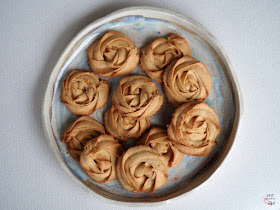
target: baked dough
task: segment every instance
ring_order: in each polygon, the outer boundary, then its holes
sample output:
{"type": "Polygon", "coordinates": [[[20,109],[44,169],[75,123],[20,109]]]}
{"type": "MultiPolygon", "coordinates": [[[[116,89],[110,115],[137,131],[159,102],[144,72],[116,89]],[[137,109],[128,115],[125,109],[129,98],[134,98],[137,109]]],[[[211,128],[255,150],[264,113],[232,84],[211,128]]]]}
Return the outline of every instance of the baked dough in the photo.
{"type": "Polygon", "coordinates": [[[183,38],[176,34],[168,34],[166,38],[161,37],[156,39],[152,42],[144,46],[141,50],[142,52],[140,60],[141,63],[140,66],[146,73],[149,77],[157,82],[162,83],[162,75],[165,69],[170,63],[172,60],[180,58],[187,55],[191,55],[191,51],[189,47],[188,42],[183,38]]]}
{"type": "Polygon", "coordinates": [[[63,82],[63,86],[61,92],[61,102],[64,103],[71,112],[76,115],[91,115],[96,109],[100,109],[105,105],[109,98],[110,92],[110,88],[108,82],[98,78],[94,73],[91,73],[86,70],[73,70],[69,75],[63,82]]]}
{"type": "Polygon", "coordinates": [[[171,168],[171,167],[175,167],[180,164],[183,159],[184,155],[184,154],[179,151],[174,145],[168,137],[166,129],[158,127],[154,128],[152,128],[149,132],[145,133],[137,142],[137,145],[147,145],[154,149],[168,161],[168,167],[171,168]]]}
{"type": "Polygon", "coordinates": [[[204,101],[208,96],[211,89],[212,83],[211,76],[208,70],[204,64],[196,59],[189,56],[185,56],[185,57],[172,61],[170,65],[166,69],[163,75],[163,85],[165,94],[169,102],[176,108],[183,104],[187,102],[191,102],[195,101],[200,102],[204,101]]]}
{"type": "Polygon", "coordinates": [[[116,164],[118,159],[123,151],[122,147],[115,138],[107,134],[103,134],[96,138],[87,142],[82,153],[80,157],[80,164],[84,171],[95,181],[101,183],[111,180],[116,179],[116,164]]]}
{"type": "Polygon", "coordinates": [[[97,40],[89,47],[88,54],[88,63],[92,71],[97,74],[104,77],[114,77],[124,75],[129,73],[133,71],[137,66],[139,62],[139,58],[138,49],[126,35],[120,32],[116,31],[110,31],[101,38],[97,40]]]}
{"type": "Polygon", "coordinates": [[[70,154],[75,160],[79,160],[80,156],[87,141],[99,136],[100,135],[105,133],[105,130],[102,124],[96,120],[90,117],[86,116],[79,117],[76,121],[66,128],[62,136],[61,142],[67,143],[68,150],[70,154]]]}
{"type": "Polygon", "coordinates": [[[152,193],[156,189],[160,188],[164,184],[165,184],[168,178],[167,167],[167,160],[163,157],[158,154],[156,150],[153,149],[148,146],[136,146],[128,149],[119,159],[117,165],[117,177],[122,186],[128,191],[152,193]]]}
{"type": "Polygon", "coordinates": [[[105,112],[104,117],[104,125],[106,129],[107,133],[113,136],[121,141],[126,141],[127,139],[140,137],[150,126],[150,117],[142,118],[133,118],[128,116],[124,116],[120,115],[119,111],[116,109],[114,105],[113,105],[105,112]]]}
{"type": "Polygon", "coordinates": [[[220,134],[219,120],[218,116],[213,108],[211,108],[207,103],[192,104],[186,103],[176,109],[170,124],[167,131],[170,138],[174,143],[177,148],[183,153],[187,155],[198,156],[202,156],[206,155],[210,153],[211,149],[216,143],[215,139],[220,134]]]}
{"type": "Polygon", "coordinates": [[[133,76],[128,76],[121,79],[119,85],[115,90],[112,97],[112,101],[115,106],[119,111],[121,115],[123,115],[135,118],[145,118],[154,114],[159,110],[163,103],[163,98],[162,94],[160,94],[156,84],[149,78],[145,76],[141,75],[131,75],[133,76]]]}

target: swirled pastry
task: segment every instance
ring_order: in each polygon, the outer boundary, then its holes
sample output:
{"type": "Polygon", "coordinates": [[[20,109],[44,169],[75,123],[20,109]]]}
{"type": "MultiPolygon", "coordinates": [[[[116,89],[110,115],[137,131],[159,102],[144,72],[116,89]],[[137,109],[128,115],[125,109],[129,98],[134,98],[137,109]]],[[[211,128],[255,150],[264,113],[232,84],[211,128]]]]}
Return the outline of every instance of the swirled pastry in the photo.
{"type": "Polygon", "coordinates": [[[170,138],[174,143],[177,148],[183,153],[188,155],[197,156],[203,156],[208,154],[216,143],[215,139],[220,134],[219,120],[218,116],[213,108],[209,107],[209,105],[205,103],[200,103],[194,105],[187,103],[176,109],[170,124],[167,131],[170,138]]]}
{"type": "Polygon", "coordinates": [[[157,82],[162,83],[162,75],[165,68],[169,65],[172,60],[180,58],[187,55],[191,55],[191,51],[189,47],[188,42],[183,38],[176,34],[168,34],[166,39],[162,37],[156,39],[152,42],[146,45],[142,49],[142,54],[140,60],[141,64],[140,66],[146,73],[149,77],[157,82]]]}
{"type": "Polygon", "coordinates": [[[189,56],[186,56],[176,61],[176,60],[172,62],[166,69],[163,75],[163,83],[164,91],[166,95],[169,102],[175,107],[177,107],[184,103],[193,101],[202,102],[208,97],[212,84],[211,76],[208,70],[204,64],[189,56]]]}
{"type": "Polygon", "coordinates": [[[128,191],[152,193],[156,189],[160,188],[164,184],[165,184],[168,178],[167,167],[167,160],[163,157],[158,154],[156,150],[153,149],[148,146],[137,146],[128,149],[119,159],[117,165],[116,169],[117,173],[117,177],[122,186],[128,191]]]}
{"type": "Polygon", "coordinates": [[[152,80],[145,76],[141,75],[133,75],[131,76],[125,77],[121,79],[119,85],[115,90],[112,97],[112,101],[116,108],[117,108],[121,115],[123,115],[135,118],[145,118],[154,114],[158,111],[163,103],[163,97],[161,93],[160,95],[156,84],[152,80]]]}
{"type": "Polygon", "coordinates": [[[114,77],[124,75],[129,73],[133,71],[137,67],[139,60],[139,56],[137,47],[133,45],[132,41],[124,34],[120,32],[116,31],[110,31],[101,38],[97,40],[89,47],[88,54],[88,62],[90,67],[93,72],[101,76],[106,77],[114,77]]]}
{"type": "Polygon", "coordinates": [[[75,160],[79,160],[80,154],[82,153],[84,146],[86,142],[100,135],[105,133],[105,130],[102,124],[96,120],[90,117],[86,116],[82,116],[69,126],[66,129],[62,135],[61,143],[62,142],[67,143],[69,153],[75,160]]]}
{"type": "Polygon", "coordinates": [[[179,151],[170,140],[167,134],[166,129],[157,127],[156,128],[152,128],[149,132],[146,133],[138,140],[137,144],[140,145],[147,145],[154,149],[168,161],[168,167],[175,167],[180,164],[183,159],[184,155],[184,154],[179,151]]]}
{"type": "Polygon", "coordinates": [[[80,157],[80,164],[84,171],[96,182],[103,183],[110,180],[116,179],[116,164],[118,159],[123,151],[122,147],[115,138],[109,135],[103,134],[98,137],[94,139],[87,142],[82,153],[80,157]]]}
{"type": "Polygon", "coordinates": [[[104,117],[104,123],[106,130],[109,134],[122,141],[124,141],[130,138],[137,138],[141,136],[143,132],[145,132],[150,126],[150,117],[142,118],[134,118],[127,116],[120,115],[119,111],[116,109],[114,105],[113,105],[105,112],[104,117]]]}
{"type": "Polygon", "coordinates": [[[61,102],[64,103],[71,112],[76,115],[88,115],[92,114],[95,110],[103,107],[107,101],[110,95],[108,82],[98,78],[94,73],[91,73],[85,70],[73,70],[69,75],[63,82],[63,86],[61,92],[61,102]]]}

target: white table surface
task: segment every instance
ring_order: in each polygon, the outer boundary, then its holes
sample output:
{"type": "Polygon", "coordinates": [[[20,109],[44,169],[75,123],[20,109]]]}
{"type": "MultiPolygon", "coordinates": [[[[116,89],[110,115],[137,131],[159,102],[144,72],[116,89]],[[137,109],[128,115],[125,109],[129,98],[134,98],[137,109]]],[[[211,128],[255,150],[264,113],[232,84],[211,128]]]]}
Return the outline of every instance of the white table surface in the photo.
{"type": "Polygon", "coordinates": [[[51,151],[43,134],[41,122],[41,104],[49,76],[58,58],[67,44],[80,30],[93,21],[114,11],[129,6],[151,6],[160,7],[178,12],[199,22],[207,28],[217,39],[227,53],[234,67],[241,88],[244,101],[244,111],[234,145],[227,158],[219,169],[205,184],[178,200],[167,202],[163,205],[157,206],[152,205],[151,209],[280,209],[280,128],[279,124],[280,112],[280,0],[262,1],[212,1],[190,0],[186,1],[164,0],[159,1],[141,0],[108,1],[104,0],[84,0],[80,1],[68,0],[28,1],[0,0],[0,83],[1,96],[0,109],[0,209],[130,209],[130,207],[105,202],[99,197],[87,192],[71,179],[61,167],[51,151]],[[269,206],[264,203],[263,197],[268,194],[275,194],[276,200],[275,205],[269,206]]]}

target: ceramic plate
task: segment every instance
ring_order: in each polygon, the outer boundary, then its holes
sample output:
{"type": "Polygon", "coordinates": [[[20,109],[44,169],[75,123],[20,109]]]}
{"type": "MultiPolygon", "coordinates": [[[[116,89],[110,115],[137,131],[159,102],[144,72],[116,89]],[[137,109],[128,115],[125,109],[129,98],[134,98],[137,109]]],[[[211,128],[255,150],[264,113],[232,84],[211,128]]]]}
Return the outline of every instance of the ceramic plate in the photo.
{"type": "MultiPolygon", "coordinates": [[[[45,98],[43,110],[43,118],[48,140],[56,155],[64,167],[75,180],[81,183],[92,191],[104,197],[119,201],[128,202],[158,202],[173,198],[183,194],[195,188],[207,180],[220,165],[228,153],[233,143],[239,121],[240,111],[240,105],[239,94],[230,63],[224,52],[213,36],[202,26],[196,22],[190,19],[170,11],[147,7],[141,7],[137,8],[129,8],[118,11],[94,22],[81,31],[69,44],[59,59],[51,75],[45,98]],[[147,43],[161,36],[165,36],[169,33],[174,33],[178,34],[187,40],[190,46],[193,57],[203,62],[211,73],[213,85],[209,96],[205,102],[215,109],[219,117],[220,121],[221,132],[217,139],[218,144],[214,147],[209,155],[201,157],[189,156],[185,156],[180,165],[168,171],[168,181],[163,187],[150,194],[129,192],[124,189],[117,180],[109,181],[103,184],[97,183],[91,180],[81,168],[78,162],[72,159],[68,152],[65,144],[61,142],[61,135],[66,127],[77,119],[60,101],[60,94],[62,86],[62,82],[73,69],[89,69],[87,62],[87,52],[88,48],[93,41],[100,37],[106,32],[111,30],[120,31],[127,35],[139,49],[147,43]]],[[[167,103],[165,98],[165,102],[160,111],[152,116],[151,121],[152,126],[161,125],[165,125],[169,123],[174,109],[167,103]]],[[[104,111],[111,106],[111,97],[108,103],[102,109],[98,110],[90,116],[103,123],[103,115],[104,111]]],[[[121,77],[111,79],[107,79],[112,91],[116,88],[121,77]]],[[[145,74],[139,67],[130,74],[145,74]]],[[[162,86],[157,83],[157,84],[162,93],[162,86]]]]}

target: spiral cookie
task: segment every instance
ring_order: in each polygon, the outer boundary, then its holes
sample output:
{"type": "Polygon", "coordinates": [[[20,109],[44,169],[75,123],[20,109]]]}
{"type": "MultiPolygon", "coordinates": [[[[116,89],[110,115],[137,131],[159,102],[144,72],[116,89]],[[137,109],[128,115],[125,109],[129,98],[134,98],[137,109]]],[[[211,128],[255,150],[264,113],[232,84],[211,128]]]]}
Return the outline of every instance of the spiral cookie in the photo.
{"type": "Polygon", "coordinates": [[[106,33],[103,37],[97,40],[89,47],[88,54],[88,62],[90,67],[93,72],[101,76],[106,77],[114,77],[124,75],[129,73],[133,71],[137,67],[139,60],[139,56],[137,47],[133,45],[132,41],[124,34],[120,32],[116,31],[111,31],[106,33]]]}
{"type": "Polygon", "coordinates": [[[66,129],[62,135],[62,137],[61,141],[65,143],[67,143],[69,153],[75,160],[79,160],[81,154],[84,148],[84,145],[90,140],[100,135],[105,133],[105,130],[102,124],[90,117],[86,116],[83,116],[79,118],[73,123],[68,127],[66,129]]]}
{"type": "Polygon", "coordinates": [[[94,73],[91,73],[85,70],[73,70],[70,74],[63,82],[63,86],[61,92],[61,102],[64,103],[71,112],[76,115],[91,115],[95,110],[103,107],[107,101],[109,97],[110,93],[109,86],[108,82],[98,78],[94,73]]]}
{"type": "Polygon", "coordinates": [[[142,54],[140,60],[141,64],[140,66],[146,73],[149,77],[157,82],[162,83],[162,75],[165,68],[169,65],[172,60],[180,58],[187,55],[191,55],[191,51],[189,47],[188,42],[183,38],[176,34],[168,34],[167,38],[161,37],[146,45],[142,49],[142,54]]]}
{"type": "Polygon", "coordinates": [[[165,184],[168,178],[167,167],[167,160],[163,157],[158,154],[156,150],[153,149],[148,146],[137,146],[129,149],[119,158],[116,169],[117,173],[117,177],[122,186],[128,191],[152,193],[156,189],[160,188],[164,184],[165,184]]]}
{"type": "Polygon", "coordinates": [[[152,128],[149,132],[145,134],[138,140],[137,144],[140,145],[147,145],[154,149],[168,161],[168,167],[175,167],[180,164],[183,159],[184,155],[184,154],[179,151],[170,140],[167,134],[166,129],[156,127],[158,128],[152,128]]]}
{"type": "Polygon", "coordinates": [[[113,105],[105,112],[104,117],[104,123],[106,130],[109,134],[122,141],[124,141],[130,138],[136,138],[140,137],[142,133],[146,131],[150,126],[150,117],[142,118],[134,118],[120,115],[119,111],[116,109],[114,105],[113,105]]]}
{"type": "Polygon", "coordinates": [[[168,100],[174,107],[178,107],[182,104],[188,102],[194,102],[192,101],[202,102],[208,97],[212,84],[211,76],[208,70],[204,64],[189,56],[182,57],[178,60],[174,60],[166,69],[163,75],[163,85],[165,94],[168,100]]]}
{"type": "Polygon", "coordinates": [[[112,97],[112,101],[116,108],[117,108],[121,115],[123,115],[135,118],[145,118],[154,114],[158,111],[163,103],[163,98],[162,94],[159,94],[159,91],[155,83],[149,78],[142,75],[133,75],[121,79],[119,85],[115,90],[112,97]]]}
{"type": "Polygon", "coordinates": [[[87,142],[82,153],[80,157],[80,164],[84,171],[96,182],[103,183],[107,181],[112,180],[116,178],[116,164],[118,159],[123,151],[122,147],[114,137],[104,134],[96,138],[87,142]]]}
{"type": "Polygon", "coordinates": [[[209,107],[206,103],[202,103],[194,105],[186,103],[176,109],[171,122],[168,128],[168,134],[170,138],[174,143],[177,148],[183,153],[188,155],[199,156],[207,155],[211,150],[212,147],[216,144],[215,139],[220,134],[219,120],[218,116],[213,108],[209,107]]]}

